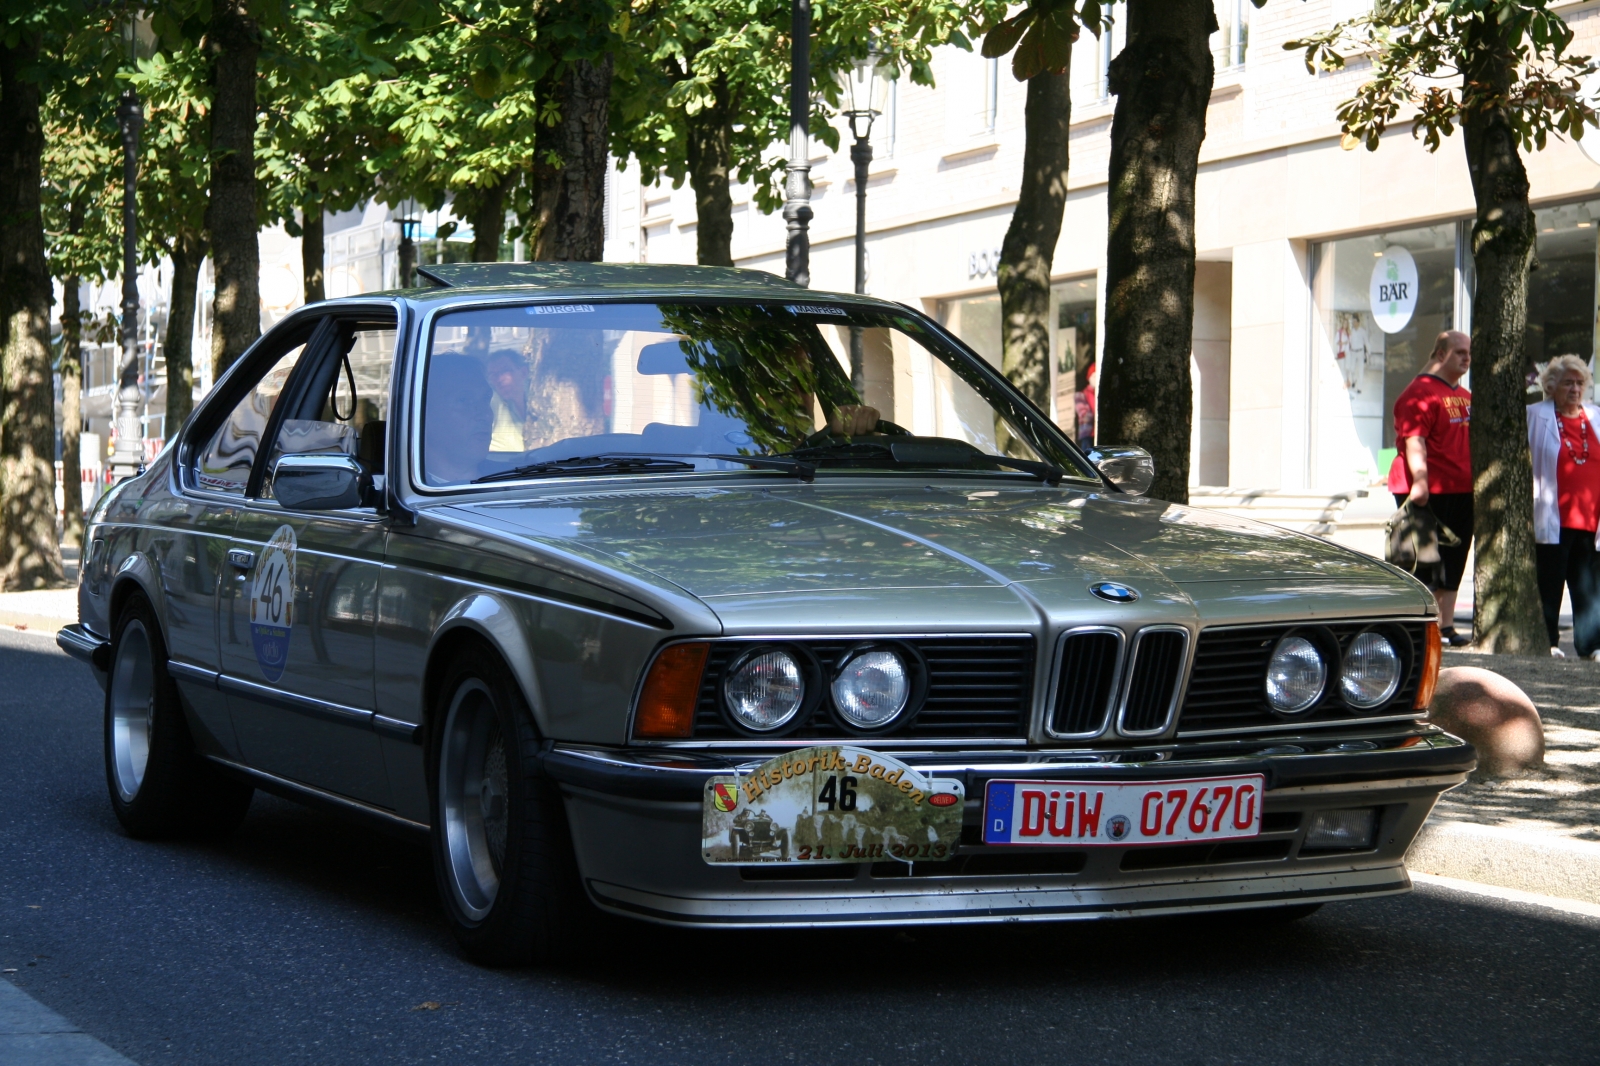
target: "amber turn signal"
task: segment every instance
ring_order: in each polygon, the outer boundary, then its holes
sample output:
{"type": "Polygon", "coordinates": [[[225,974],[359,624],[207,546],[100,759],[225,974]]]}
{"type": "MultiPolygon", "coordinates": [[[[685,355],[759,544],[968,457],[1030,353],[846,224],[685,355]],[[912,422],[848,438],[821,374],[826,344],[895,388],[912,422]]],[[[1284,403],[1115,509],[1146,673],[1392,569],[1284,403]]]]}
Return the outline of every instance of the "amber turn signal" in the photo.
{"type": "Polygon", "coordinates": [[[650,668],[641,693],[634,725],[634,737],[648,739],[683,739],[691,736],[695,709],[709,643],[693,642],[671,646],[660,653],[650,668]]]}
{"type": "Polygon", "coordinates": [[[1431,703],[1435,689],[1442,661],[1442,642],[1440,628],[1437,622],[1430,622],[1426,625],[1424,656],[1421,675],[1412,708],[1426,710],[1431,703]]]}

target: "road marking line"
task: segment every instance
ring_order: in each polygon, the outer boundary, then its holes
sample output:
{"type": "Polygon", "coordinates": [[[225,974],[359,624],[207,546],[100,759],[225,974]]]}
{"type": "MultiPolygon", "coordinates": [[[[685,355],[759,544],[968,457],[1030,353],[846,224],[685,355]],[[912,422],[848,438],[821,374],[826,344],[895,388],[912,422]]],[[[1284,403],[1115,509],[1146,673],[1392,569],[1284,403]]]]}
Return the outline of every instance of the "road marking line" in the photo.
{"type": "Polygon", "coordinates": [[[1600,904],[1543,895],[1507,888],[1413,871],[1410,875],[1413,882],[1514,902],[1600,919],[1600,904]]]}

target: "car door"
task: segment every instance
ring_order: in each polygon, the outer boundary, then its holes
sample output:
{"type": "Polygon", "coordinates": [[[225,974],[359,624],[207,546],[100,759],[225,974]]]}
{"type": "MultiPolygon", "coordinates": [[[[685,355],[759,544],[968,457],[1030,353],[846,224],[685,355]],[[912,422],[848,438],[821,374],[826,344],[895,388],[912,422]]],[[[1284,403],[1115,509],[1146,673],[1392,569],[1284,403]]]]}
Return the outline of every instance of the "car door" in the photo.
{"type": "Polygon", "coordinates": [[[374,507],[310,512],[283,507],[273,496],[271,470],[284,454],[328,453],[353,455],[380,473],[395,343],[393,313],[330,314],[273,412],[268,443],[254,469],[229,546],[228,558],[235,575],[219,611],[222,680],[234,726],[249,766],[280,777],[381,806],[391,806],[379,741],[373,730],[373,634],[376,593],[387,523],[374,507]]]}
{"type": "Polygon", "coordinates": [[[289,321],[262,340],[236,372],[228,376],[200,409],[180,440],[179,467],[180,492],[173,505],[184,510],[186,521],[168,526],[171,541],[160,554],[164,605],[164,634],[169,656],[169,668],[203,734],[199,739],[206,751],[236,760],[243,759],[225,698],[218,689],[218,606],[231,590],[232,577],[225,558],[275,402],[301,358],[318,323],[311,319],[289,321]]]}

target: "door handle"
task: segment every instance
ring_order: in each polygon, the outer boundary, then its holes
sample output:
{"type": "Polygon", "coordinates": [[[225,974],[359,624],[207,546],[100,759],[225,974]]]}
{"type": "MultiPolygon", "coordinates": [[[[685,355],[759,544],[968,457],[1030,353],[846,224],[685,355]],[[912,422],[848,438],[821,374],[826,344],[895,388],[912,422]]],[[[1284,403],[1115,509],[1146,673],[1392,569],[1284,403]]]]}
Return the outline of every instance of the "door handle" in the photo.
{"type": "Polygon", "coordinates": [[[230,549],[227,554],[227,558],[230,565],[242,571],[248,571],[254,566],[255,556],[253,552],[241,549],[230,549]]]}

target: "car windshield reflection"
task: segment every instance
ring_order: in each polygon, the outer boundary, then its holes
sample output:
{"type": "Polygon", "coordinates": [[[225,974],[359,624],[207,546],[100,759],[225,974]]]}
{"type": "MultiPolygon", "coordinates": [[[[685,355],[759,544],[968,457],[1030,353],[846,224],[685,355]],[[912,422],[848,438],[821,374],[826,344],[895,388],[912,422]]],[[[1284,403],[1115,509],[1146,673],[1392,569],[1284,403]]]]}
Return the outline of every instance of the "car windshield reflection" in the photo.
{"type": "Polygon", "coordinates": [[[947,471],[1059,482],[1063,476],[1098,482],[1094,469],[1011,392],[995,384],[959,351],[912,317],[864,309],[746,302],[707,304],[625,303],[547,303],[480,308],[440,314],[433,325],[425,384],[421,456],[424,484],[437,487],[581,476],[639,475],[746,469],[809,480],[818,473],[947,471]],[[851,383],[851,351],[859,352],[860,383],[851,383]]]}

